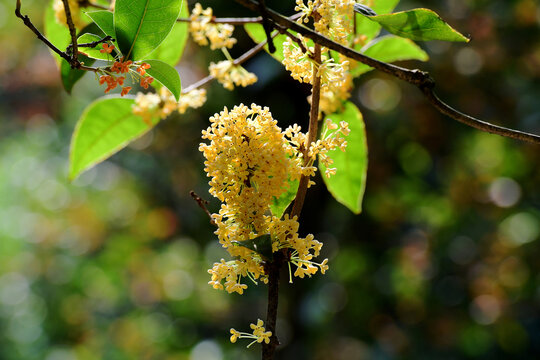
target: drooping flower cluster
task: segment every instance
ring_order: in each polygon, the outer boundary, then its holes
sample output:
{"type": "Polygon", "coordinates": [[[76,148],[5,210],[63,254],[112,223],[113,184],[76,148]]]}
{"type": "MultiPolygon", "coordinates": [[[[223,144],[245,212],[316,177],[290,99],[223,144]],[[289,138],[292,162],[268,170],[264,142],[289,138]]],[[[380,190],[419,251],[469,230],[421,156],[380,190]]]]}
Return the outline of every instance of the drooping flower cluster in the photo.
{"type": "Polygon", "coordinates": [[[270,341],[270,337],[272,336],[272,331],[265,331],[264,324],[262,320],[258,319],[256,324],[250,324],[250,327],[253,331],[253,333],[240,332],[231,327],[230,331],[231,335],[230,340],[234,344],[239,338],[244,338],[255,339],[247,346],[248,348],[255,343],[261,343],[264,341],[267,345],[270,341]]]}
{"type": "MultiPolygon", "coordinates": [[[[164,119],[176,110],[180,111],[180,106],[170,91],[163,87],[161,87],[157,94],[153,93],[138,93],[133,106],[132,111],[135,115],[142,117],[143,121],[150,126],[153,118],[164,119]]],[[[182,106],[182,107],[185,112],[184,106],[182,106]]]]}
{"type": "MultiPolygon", "coordinates": [[[[131,86],[124,86],[124,81],[126,80],[126,76],[130,76],[132,80],[139,79],[141,86],[146,90],[153,81],[155,79],[148,75],[146,70],[152,67],[147,63],[142,63],[134,62],[130,60],[124,61],[124,57],[121,57],[114,60],[112,64],[109,68],[102,68],[96,73],[101,75],[99,78],[99,84],[102,85],[106,83],[107,87],[104,92],[107,93],[111,90],[115,89],[118,85],[122,87],[121,96],[127,95],[132,88],[131,86]]],[[[100,52],[103,53],[111,54],[115,48],[113,44],[103,43],[100,52]]]]}
{"type": "Polygon", "coordinates": [[[203,10],[202,6],[198,3],[196,3],[192,11],[189,29],[195,42],[203,46],[210,44],[212,50],[223,48],[231,48],[236,43],[236,39],[231,37],[234,30],[234,26],[227,24],[219,24],[213,23],[213,11],[210,7],[203,10]]]}
{"type": "MultiPolygon", "coordinates": [[[[321,49],[322,53],[320,65],[314,61],[313,49],[301,35],[296,35],[298,41],[288,40],[284,42],[284,58],[283,63],[294,79],[306,83],[312,83],[313,72],[317,70],[317,75],[321,77],[320,111],[327,113],[332,113],[340,109],[344,100],[349,99],[352,86],[352,77],[349,72],[350,63],[349,59],[342,55],[332,56],[326,48],[321,49]]],[[[355,40],[353,36],[354,13],[353,9],[355,0],[308,0],[306,4],[305,0],[296,0],[297,5],[295,9],[303,13],[297,22],[309,22],[310,17],[313,17],[315,30],[328,37],[342,44],[347,45],[355,40]]]]}
{"type": "MultiPolygon", "coordinates": [[[[301,175],[310,176],[314,175],[316,170],[311,160],[305,161],[302,151],[305,145],[306,135],[300,132],[300,127],[296,125],[282,132],[268,109],[255,105],[248,106],[241,105],[234,107],[230,112],[226,109],[210,118],[211,126],[203,132],[203,139],[210,140],[209,144],[202,143],[199,148],[205,157],[205,170],[210,178],[210,193],[222,202],[220,212],[212,216],[218,228],[216,232],[220,243],[228,252],[234,260],[217,262],[209,272],[212,276],[210,283],[214,288],[242,294],[247,287],[242,281],[243,276],[254,280],[267,281],[263,265],[265,255],[253,250],[249,245],[258,241],[268,240],[269,252],[275,252],[285,248],[290,250],[292,263],[298,266],[295,275],[301,277],[315,273],[318,268],[326,270],[326,263],[318,264],[311,260],[319,254],[322,244],[309,235],[303,238],[298,235],[299,224],[296,217],[292,218],[286,215],[281,218],[272,213],[270,207],[275,197],[279,198],[289,185],[287,180],[298,180],[301,175]]],[[[312,152],[315,156],[326,151],[324,147],[333,143],[329,137],[312,152]]]]}
{"type": "Polygon", "coordinates": [[[235,85],[245,87],[251,85],[257,81],[257,76],[254,74],[249,72],[240,65],[235,65],[232,61],[228,60],[224,60],[217,63],[218,64],[212,63],[210,64],[209,69],[210,74],[218,80],[225,88],[229,90],[233,90],[235,85]]]}

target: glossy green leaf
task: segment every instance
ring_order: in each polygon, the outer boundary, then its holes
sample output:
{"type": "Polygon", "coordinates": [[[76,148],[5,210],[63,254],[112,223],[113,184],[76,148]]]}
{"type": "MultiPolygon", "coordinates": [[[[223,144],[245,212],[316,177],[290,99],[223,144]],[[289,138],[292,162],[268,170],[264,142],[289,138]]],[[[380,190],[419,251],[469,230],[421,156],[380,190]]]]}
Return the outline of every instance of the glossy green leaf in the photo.
{"type": "MultiPolygon", "coordinates": [[[[87,71],[76,69],[72,69],[70,65],[66,60],[62,59],[60,72],[63,86],[67,93],[71,93],[72,89],[76,82],[82,78],[87,72],[87,71]]],[[[79,60],[87,66],[91,66],[95,61],[95,60],[79,53],[79,60]]]]}
{"type": "MultiPolygon", "coordinates": [[[[87,47],[83,47],[79,48],[79,52],[83,52],[88,57],[94,59],[107,60],[111,60],[114,58],[109,54],[105,53],[101,53],[100,50],[104,48],[99,43],[95,48],[87,47]]],[[[99,40],[103,37],[93,34],[88,33],[81,35],[78,39],[79,44],[87,43],[91,43],[99,40]]]]}
{"type": "MultiPolygon", "coordinates": [[[[50,3],[47,7],[45,12],[44,25],[44,32],[47,39],[55,46],[61,51],[65,51],[71,39],[68,28],[65,26],[57,22],[54,13],[53,5],[54,1],[50,1],[50,3]]],[[[61,62],[62,58],[58,54],[53,51],[49,49],[51,53],[56,61],[59,68],[61,67],[61,62]]]]}
{"type": "Polygon", "coordinates": [[[131,142],[148,132],[153,126],[159,122],[159,118],[155,117],[151,120],[152,126],[147,125],[141,117],[133,114],[132,109],[135,99],[110,97],[96,100],[87,107],[79,119],[72,137],[70,151],[69,179],[73,180],[85,170],[105,160],[123,148],[131,142]]]}
{"type": "Polygon", "coordinates": [[[164,62],[157,60],[145,60],[144,62],[149,64],[151,67],[146,70],[148,74],[158,81],[170,91],[175,97],[178,102],[181,90],[181,82],[180,77],[176,69],[164,62]]]}
{"type": "Polygon", "coordinates": [[[287,182],[287,190],[283,192],[279,198],[274,198],[272,204],[270,205],[271,211],[273,215],[280,218],[291,203],[295,199],[299,184],[298,180],[293,181],[289,179],[287,182]]]}
{"type": "MultiPolygon", "coordinates": [[[[380,33],[381,27],[378,23],[371,21],[367,18],[360,14],[356,13],[356,33],[366,36],[367,41],[371,41],[373,39],[380,33]]],[[[380,14],[386,14],[391,12],[395,7],[400,0],[378,0],[373,2],[371,8],[375,13],[380,14]]],[[[359,46],[354,48],[358,49],[364,45],[359,43],[359,46]]]]}
{"type": "MultiPolygon", "coordinates": [[[[160,60],[172,66],[175,66],[181,58],[189,35],[188,26],[188,22],[176,22],[168,36],[165,39],[154,51],[147,56],[148,59],[153,59],[160,60]]],[[[186,0],[184,1],[180,13],[180,17],[187,18],[190,16],[186,0]]]]}
{"type": "MultiPolygon", "coordinates": [[[[391,35],[386,36],[380,37],[368,44],[361,50],[365,55],[378,60],[389,63],[397,61],[410,60],[428,61],[429,57],[427,53],[411,40],[391,35]]],[[[351,70],[351,74],[356,77],[373,69],[372,68],[359,62],[358,65],[351,70]]]]}
{"type": "Polygon", "coordinates": [[[391,33],[399,36],[419,41],[438,40],[460,42],[468,42],[469,39],[454,29],[443,20],[432,10],[420,8],[391,14],[386,14],[374,16],[366,16],[366,18],[376,22],[391,33]]]}
{"type": "MultiPolygon", "coordinates": [[[[66,92],[71,93],[72,89],[76,82],[82,78],[87,72],[82,70],[76,69],[72,69],[70,65],[66,60],[62,59],[60,67],[60,71],[62,83],[66,92]]],[[[80,32],[81,36],[88,33],[94,33],[98,34],[102,37],[104,35],[97,25],[92,22],[85,27],[80,32]]],[[[81,62],[88,66],[94,65],[95,60],[88,57],[80,53],[78,57],[81,62]]]]}
{"type": "MultiPolygon", "coordinates": [[[[325,176],[326,167],[319,162],[319,168],[323,179],[329,191],[337,201],[343,204],[353,212],[357,214],[361,212],[363,195],[364,194],[367,170],[368,158],[367,146],[365,130],[362,114],[354,104],[350,102],[346,102],[344,110],[345,111],[326,116],[335,123],[346,121],[349,125],[350,133],[346,139],[348,144],[345,153],[338,149],[328,152],[328,156],[334,160],[332,167],[337,168],[337,173],[329,178],[325,176]]],[[[326,131],[326,125],[322,131],[326,131]]]]}
{"type": "MultiPolygon", "coordinates": [[[[266,34],[262,25],[257,23],[251,23],[243,25],[247,33],[254,42],[259,43],[267,40],[266,34]]],[[[279,34],[273,38],[273,42],[277,50],[273,53],[268,52],[268,43],[264,47],[265,51],[268,53],[274,58],[281,63],[283,60],[283,43],[289,38],[283,34],[279,34]]]]}
{"type": "Polygon", "coordinates": [[[112,12],[104,10],[89,12],[85,14],[102,30],[104,34],[111,36],[114,40],[113,45],[114,43],[116,50],[120,51],[117,40],[116,41],[116,36],[114,28],[114,17],[112,12]]]}
{"type": "Polygon", "coordinates": [[[174,25],[179,15],[182,0],[117,0],[115,5],[114,18],[114,25],[116,36],[120,50],[126,55],[126,59],[130,59],[139,60],[145,57],[160,45],[170,32],[174,25]]]}

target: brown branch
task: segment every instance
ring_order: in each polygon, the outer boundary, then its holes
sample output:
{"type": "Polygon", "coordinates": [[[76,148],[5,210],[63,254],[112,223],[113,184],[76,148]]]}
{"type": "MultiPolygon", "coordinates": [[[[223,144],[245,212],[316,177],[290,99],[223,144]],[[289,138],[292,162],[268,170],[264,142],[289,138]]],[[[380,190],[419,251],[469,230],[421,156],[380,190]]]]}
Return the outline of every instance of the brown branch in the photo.
{"type": "MultiPolygon", "coordinates": [[[[233,61],[233,65],[240,65],[252,58],[254,56],[263,49],[267,42],[263,41],[255,46],[233,61]]],[[[181,93],[185,94],[202,86],[210,82],[216,78],[210,74],[204,78],[189,86],[183,89],[181,93]]],[[[277,34],[277,31],[273,36],[274,38],[277,34]]]]}
{"type": "Polygon", "coordinates": [[[47,45],[47,46],[61,57],[70,63],[71,63],[72,59],[69,55],[64,52],[60,50],[55,46],[43,35],[41,33],[33,24],[27,15],[21,15],[21,1],[17,0],[16,3],[15,15],[22,20],[25,25],[36,35],[38,39],[47,45]]]}
{"type": "MultiPolygon", "coordinates": [[[[315,44],[314,49],[314,64],[312,82],[312,90],[310,116],[308,132],[303,154],[304,158],[304,166],[308,165],[310,161],[308,154],[312,143],[316,141],[318,133],[319,107],[320,99],[321,79],[318,66],[321,62],[321,47],[319,44],[315,44]]],[[[291,218],[295,216],[299,217],[302,209],[309,184],[310,176],[302,175],[300,179],[298,189],[291,212],[291,218]]]]}
{"type": "Polygon", "coordinates": [[[21,15],[21,1],[17,0],[16,5],[15,13],[16,17],[20,18],[27,27],[37,36],[38,40],[42,41],[46,45],[53,51],[70,64],[72,68],[76,68],[81,70],[97,72],[101,69],[86,66],[79,61],[76,57],[74,58],[67,53],[60,50],[49,41],[33,24],[27,15],[21,15]]]}
{"type": "MultiPolygon", "coordinates": [[[[101,39],[88,43],[82,43],[77,44],[79,48],[84,47],[93,48],[102,43],[104,43],[108,41],[114,41],[114,39],[109,35],[106,36],[101,39]]],[[[72,49],[72,44],[69,44],[66,51],[70,51],[71,47],[72,49]]]]}
{"type": "MultiPolygon", "coordinates": [[[[242,25],[252,23],[262,23],[263,20],[262,17],[250,17],[228,18],[218,18],[214,17],[210,22],[213,23],[220,24],[238,25],[242,25]]],[[[190,18],[179,18],[178,17],[177,22],[190,22],[193,20],[190,18]]]]}
{"type": "Polygon", "coordinates": [[[206,204],[208,204],[208,201],[204,200],[193,191],[190,191],[190,195],[198,204],[208,216],[212,225],[217,226],[217,225],[213,218],[212,219],[212,215],[206,207],[206,204]]]}
{"type": "MultiPolygon", "coordinates": [[[[364,55],[361,53],[338,43],[268,8],[266,8],[266,14],[269,19],[273,20],[275,26],[285,27],[298,33],[329,49],[339,52],[349,58],[356,60],[376,69],[383,72],[405,81],[418,87],[426,97],[428,101],[440,112],[448,116],[453,119],[485,132],[496,134],[502,136],[524,141],[540,144],[540,136],[533,134],[519,131],[492,124],[462,113],[454,109],[438,98],[434,92],[435,83],[428,73],[420,70],[413,70],[382,62],[364,55]]],[[[255,12],[259,12],[259,3],[253,0],[234,0],[255,12]]]]}
{"type": "Polygon", "coordinates": [[[268,277],[268,300],[266,324],[266,330],[272,332],[269,343],[262,342],[262,360],[272,360],[276,349],[280,343],[276,334],[276,324],[278,307],[280,271],[286,259],[284,252],[279,251],[274,253],[273,260],[265,265],[265,270],[268,277]]]}
{"type": "Polygon", "coordinates": [[[110,10],[110,8],[90,1],[82,1],[81,3],[80,1],[80,6],[83,7],[91,7],[104,10],[110,10]]]}
{"type": "Polygon", "coordinates": [[[74,68],[73,64],[78,63],[78,51],[77,36],[75,26],[73,22],[71,11],[68,0],[62,0],[62,1],[64,5],[64,11],[66,16],[66,20],[69,30],[71,38],[72,44],[71,42],[72,48],[72,60],[71,63],[74,68]]]}

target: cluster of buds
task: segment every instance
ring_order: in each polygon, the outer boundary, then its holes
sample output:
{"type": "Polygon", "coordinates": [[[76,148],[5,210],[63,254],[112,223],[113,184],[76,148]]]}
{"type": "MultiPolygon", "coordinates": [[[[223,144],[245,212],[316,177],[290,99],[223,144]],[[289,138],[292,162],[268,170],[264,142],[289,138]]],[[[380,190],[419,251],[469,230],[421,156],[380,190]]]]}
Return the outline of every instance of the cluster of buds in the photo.
{"type": "MultiPolygon", "coordinates": [[[[145,63],[137,64],[130,60],[124,61],[123,57],[118,60],[115,60],[109,70],[102,70],[103,74],[99,78],[100,85],[107,83],[107,87],[104,92],[107,93],[118,86],[122,86],[121,96],[127,95],[132,88],[131,86],[123,86],[126,78],[125,74],[130,74],[133,79],[137,75],[140,79],[140,84],[145,90],[153,82],[154,78],[146,74],[146,70],[150,68],[150,64],[145,63]]],[[[100,52],[103,53],[111,54],[115,47],[106,43],[103,43],[100,52]]]]}

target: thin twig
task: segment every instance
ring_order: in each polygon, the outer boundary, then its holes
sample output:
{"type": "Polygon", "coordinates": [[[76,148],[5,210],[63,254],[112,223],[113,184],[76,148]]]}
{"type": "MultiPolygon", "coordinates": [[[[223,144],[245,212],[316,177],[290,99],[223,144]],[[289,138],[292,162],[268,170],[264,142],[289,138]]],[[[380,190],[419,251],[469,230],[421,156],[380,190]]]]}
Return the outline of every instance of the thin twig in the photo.
{"type": "Polygon", "coordinates": [[[269,263],[265,265],[265,271],[268,277],[268,300],[266,324],[265,323],[266,330],[271,331],[272,333],[269,344],[262,342],[262,360],[272,360],[277,346],[280,344],[276,334],[276,324],[278,308],[279,292],[280,271],[286,259],[284,252],[279,251],[273,254],[273,260],[269,263]]]}
{"type": "MultiPolygon", "coordinates": [[[[267,42],[263,41],[255,46],[239,57],[233,61],[233,65],[240,65],[252,58],[254,56],[263,49],[267,42]]],[[[189,86],[183,89],[181,93],[185,94],[202,86],[205,85],[215,79],[215,76],[209,75],[204,78],[189,86]]],[[[274,35],[272,36],[277,36],[277,31],[274,35]]]]}
{"type": "Polygon", "coordinates": [[[110,10],[110,8],[90,1],[84,1],[80,3],[81,8],[82,7],[91,7],[104,10],[110,10]]]}
{"type": "Polygon", "coordinates": [[[267,15],[266,10],[265,0],[259,0],[259,10],[263,18],[263,29],[264,29],[268,45],[268,50],[272,55],[276,50],[275,45],[274,45],[271,34],[273,25],[272,26],[272,22],[268,19],[267,15]]]}
{"type": "Polygon", "coordinates": [[[55,46],[43,35],[41,33],[33,24],[27,15],[21,15],[21,1],[17,0],[16,3],[15,15],[22,20],[25,25],[36,35],[38,39],[47,45],[47,46],[61,57],[70,63],[71,63],[71,57],[64,52],[60,50],[55,46]]]}
{"type": "Polygon", "coordinates": [[[204,200],[193,191],[190,191],[190,195],[198,204],[208,216],[212,225],[217,226],[217,225],[213,218],[212,219],[212,215],[206,207],[206,204],[208,204],[208,201],[204,200]]]}
{"type": "Polygon", "coordinates": [[[69,30],[71,38],[72,44],[72,63],[71,61],[72,67],[77,61],[78,63],[78,51],[77,36],[75,26],[72,18],[71,11],[68,0],[62,0],[62,1],[64,5],[64,11],[66,16],[66,20],[69,30]]]}
{"type": "MultiPolygon", "coordinates": [[[[93,48],[102,43],[104,43],[110,41],[114,41],[114,39],[109,35],[106,36],[101,39],[88,43],[81,43],[77,44],[79,48],[84,47],[93,48]]],[[[66,51],[70,51],[72,47],[72,44],[69,44],[66,51]]]]}
{"type": "MultiPolygon", "coordinates": [[[[438,98],[434,92],[435,83],[428,73],[423,71],[408,69],[391,64],[379,61],[338,43],[276,12],[266,7],[266,15],[275,22],[274,26],[278,25],[294,31],[329,49],[339,52],[347,57],[358,61],[416,86],[420,89],[427,99],[437,110],[453,119],[480,130],[502,136],[524,141],[540,144],[540,136],[499,126],[483,121],[462,113],[448,105],[438,98]]],[[[259,12],[259,3],[253,0],[234,0],[254,12],[259,12]]]]}
{"type": "MultiPolygon", "coordinates": [[[[303,153],[304,159],[304,166],[307,166],[310,160],[309,151],[311,144],[315,142],[318,134],[319,107],[320,99],[321,78],[318,70],[318,65],[315,64],[321,64],[321,47],[319,44],[315,44],[314,49],[314,64],[313,68],[311,104],[309,126],[308,133],[303,153]]],[[[309,184],[310,176],[302,175],[300,180],[298,189],[291,212],[290,217],[300,216],[309,184]]]]}
{"type": "MultiPolygon", "coordinates": [[[[220,24],[220,23],[224,24],[235,25],[242,25],[252,23],[260,23],[264,22],[262,17],[250,17],[228,18],[219,18],[213,17],[210,22],[213,23],[220,24]]],[[[190,22],[193,20],[190,18],[179,18],[178,17],[177,22],[190,22]]]]}

